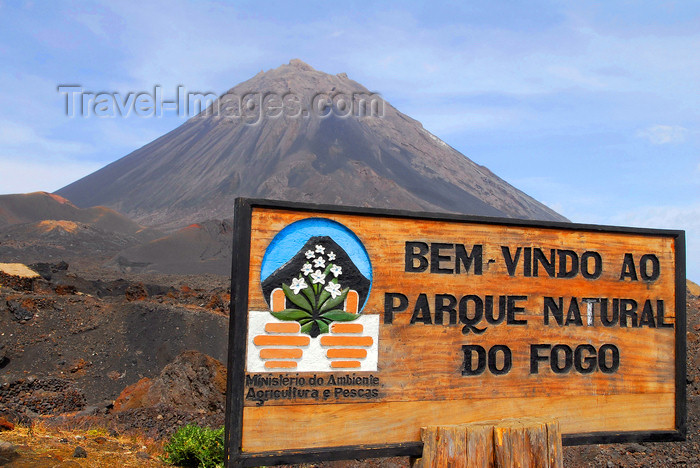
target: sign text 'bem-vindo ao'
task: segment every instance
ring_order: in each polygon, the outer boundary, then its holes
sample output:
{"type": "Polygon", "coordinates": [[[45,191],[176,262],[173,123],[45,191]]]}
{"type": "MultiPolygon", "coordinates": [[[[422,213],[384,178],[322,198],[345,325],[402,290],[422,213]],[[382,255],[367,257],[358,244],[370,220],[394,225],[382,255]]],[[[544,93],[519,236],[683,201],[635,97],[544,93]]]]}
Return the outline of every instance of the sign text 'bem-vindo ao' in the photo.
{"type": "Polygon", "coordinates": [[[239,199],[236,206],[227,421],[228,452],[231,466],[322,459],[410,454],[421,455],[420,427],[529,416],[559,418],[565,444],[636,440],[678,440],[685,435],[685,307],[684,232],[678,231],[622,228],[309,205],[239,199]]]}

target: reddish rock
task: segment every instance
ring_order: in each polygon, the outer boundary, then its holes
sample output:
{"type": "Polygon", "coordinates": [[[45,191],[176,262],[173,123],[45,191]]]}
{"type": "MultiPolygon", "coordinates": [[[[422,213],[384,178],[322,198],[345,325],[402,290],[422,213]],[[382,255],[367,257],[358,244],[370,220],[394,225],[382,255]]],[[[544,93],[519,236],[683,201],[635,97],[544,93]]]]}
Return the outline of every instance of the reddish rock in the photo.
{"type": "Polygon", "coordinates": [[[124,411],[129,409],[162,405],[170,406],[183,411],[196,412],[200,411],[211,412],[223,412],[225,407],[226,379],[226,368],[220,361],[197,351],[185,351],[163,369],[160,375],[152,380],[144,378],[135,384],[126,388],[115,401],[114,412],[124,411]]]}
{"type": "Polygon", "coordinates": [[[182,297],[186,298],[190,297],[194,297],[198,294],[193,289],[186,285],[182,285],[180,290],[182,297]]]}
{"type": "Polygon", "coordinates": [[[230,302],[230,294],[226,293],[222,293],[220,294],[213,294],[209,302],[206,307],[213,310],[223,313],[228,313],[229,306],[230,302]]]}
{"type": "Polygon", "coordinates": [[[129,301],[139,301],[144,300],[148,298],[148,292],[144,285],[140,283],[136,283],[138,284],[133,284],[128,287],[125,292],[126,299],[129,301]]]}
{"type": "Polygon", "coordinates": [[[77,290],[76,290],[75,286],[69,285],[58,285],[55,289],[56,294],[61,296],[66,295],[72,295],[76,294],[77,290]]]}
{"type": "Polygon", "coordinates": [[[84,375],[85,373],[85,368],[90,366],[91,364],[83,359],[81,358],[74,362],[69,371],[70,371],[71,374],[75,374],[84,375]]]}
{"type": "Polygon", "coordinates": [[[135,383],[129,386],[124,389],[117,398],[114,403],[113,411],[118,412],[141,407],[148,406],[147,394],[152,384],[151,379],[145,377],[135,383]]]}
{"type": "Polygon", "coordinates": [[[0,432],[5,431],[9,431],[14,430],[15,426],[14,424],[3,417],[0,417],[0,432]]]}

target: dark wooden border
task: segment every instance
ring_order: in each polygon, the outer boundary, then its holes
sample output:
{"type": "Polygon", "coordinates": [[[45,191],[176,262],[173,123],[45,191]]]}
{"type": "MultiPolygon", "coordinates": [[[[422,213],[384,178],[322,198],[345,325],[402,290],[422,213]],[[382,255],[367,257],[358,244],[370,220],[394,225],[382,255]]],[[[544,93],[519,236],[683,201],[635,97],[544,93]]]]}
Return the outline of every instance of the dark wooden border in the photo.
{"type": "Polygon", "coordinates": [[[244,402],[243,388],[245,375],[245,355],[248,314],[247,313],[250,246],[252,206],[248,200],[237,198],[235,204],[233,243],[233,254],[231,280],[231,296],[227,369],[227,390],[225,422],[225,454],[226,466],[240,466],[241,452],[243,410],[244,402]]]}
{"type": "Polygon", "coordinates": [[[664,442],[685,440],[687,431],[686,384],[686,291],[685,232],[680,230],[637,228],[476,216],[444,213],[430,213],[343,206],[311,204],[257,199],[237,198],[235,203],[234,226],[234,245],[231,281],[231,311],[230,315],[226,419],[226,467],[242,467],[349,459],[401,456],[421,457],[423,442],[410,442],[398,444],[346,446],[264,452],[242,452],[242,425],[244,401],[245,357],[246,348],[249,271],[252,208],[270,208],[315,213],[346,214],[475,223],[507,226],[549,228],[563,230],[635,234],[640,235],[673,237],[675,250],[675,311],[675,362],[676,386],[675,413],[676,429],[672,431],[620,432],[602,432],[563,435],[563,445],[599,444],[629,442],[664,442]]]}

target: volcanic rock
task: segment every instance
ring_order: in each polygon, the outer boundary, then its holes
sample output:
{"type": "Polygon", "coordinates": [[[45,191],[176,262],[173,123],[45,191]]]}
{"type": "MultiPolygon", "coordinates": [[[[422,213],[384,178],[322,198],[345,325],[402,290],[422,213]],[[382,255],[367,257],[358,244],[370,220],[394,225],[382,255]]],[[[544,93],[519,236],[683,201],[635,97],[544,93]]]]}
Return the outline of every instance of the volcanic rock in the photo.
{"type": "Polygon", "coordinates": [[[29,414],[49,415],[81,410],[85,405],[85,397],[82,391],[74,387],[71,382],[64,379],[52,378],[35,379],[35,378],[22,379],[0,386],[0,410],[9,410],[10,414],[14,412],[29,414]]]}
{"type": "Polygon", "coordinates": [[[114,406],[114,411],[118,412],[140,407],[147,405],[152,402],[148,401],[147,395],[152,385],[152,379],[145,377],[137,382],[125,388],[119,395],[115,401],[114,406]]]}
{"type": "Polygon", "coordinates": [[[5,346],[1,341],[0,344],[0,369],[2,369],[9,362],[9,358],[7,355],[7,351],[5,346]]]}
{"type": "MultiPolygon", "coordinates": [[[[32,421],[30,417],[22,411],[13,410],[8,408],[2,403],[0,403],[0,418],[14,425],[21,424],[26,426],[31,425],[32,421]]],[[[7,388],[10,384],[6,384],[0,387],[1,392],[3,387],[7,388]]]]}
{"type": "Polygon", "coordinates": [[[688,280],[686,280],[687,291],[690,296],[696,297],[700,297],[700,286],[692,281],[688,280]]]}
{"type": "Polygon", "coordinates": [[[72,272],[56,272],[46,291],[20,294],[0,289],[0,329],[5,334],[0,338],[10,359],[0,372],[0,408],[14,401],[12,397],[5,398],[6,386],[16,388],[15,382],[26,378],[27,373],[43,378],[48,376],[69,379],[80,387],[87,399],[84,405],[69,411],[80,411],[86,405],[101,405],[104,400],[113,401],[125,387],[146,376],[155,376],[185,350],[195,349],[219,359],[225,359],[228,324],[227,309],[217,308],[228,293],[225,280],[214,277],[190,278],[196,283],[182,284],[176,277],[168,286],[121,279],[109,281],[86,279],[72,272]],[[27,324],[17,320],[7,305],[8,301],[18,303],[25,309],[36,312],[27,324]],[[129,301],[127,297],[136,291],[141,300],[129,301]],[[57,295],[57,288],[72,294],[57,295]],[[208,289],[197,289],[204,284],[208,289]]]}
{"type": "Polygon", "coordinates": [[[26,308],[24,303],[12,300],[6,302],[9,311],[13,316],[14,319],[21,322],[25,322],[30,320],[35,316],[35,312],[26,308]]]}
{"type": "Polygon", "coordinates": [[[75,458],[87,458],[87,453],[85,449],[80,446],[77,446],[74,451],[73,456],[75,458]]]}
{"type": "Polygon", "coordinates": [[[57,263],[49,263],[43,262],[35,263],[28,266],[33,270],[37,272],[41,277],[48,281],[52,280],[52,276],[60,272],[64,272],[68,270],[69,266],[65,261],[61,261],[57,263]]]}
{"type": "Polygon", "coordinates": [[[35,280],[39,278],[39,274],[35,271],[23,264],[19,263],[0,263],[0,286],[4,286],[21,291],[31,291],[35,285],[35,280]]]}
{"type": "Polygon", "coordinates": [[[17,450],[17,446],[9,442],[0,441],[0,465],[3,465],[13,460],[19,456],[19,454],[17,450]]]}
{"type": "Polygon", "coordinates": [[[180,411],[195,412],[223,412],[225,405],[226,381],[226,370],[223,364],[219,361],[198,351],[189,350],[182,353],[171,363],[167,365],[157,377],[152,380],[145,378],[125,389],[116,400],[114,404],[114,412],[119,412],[131,409],[160,405],[175,407],[180,411]]]}
{"type": "Polygon", "coordinates": [[[15,426],[14,424],[3,417],[0,417],[0,432],[10,430],[8,431],[14,430],[15,426]]]}

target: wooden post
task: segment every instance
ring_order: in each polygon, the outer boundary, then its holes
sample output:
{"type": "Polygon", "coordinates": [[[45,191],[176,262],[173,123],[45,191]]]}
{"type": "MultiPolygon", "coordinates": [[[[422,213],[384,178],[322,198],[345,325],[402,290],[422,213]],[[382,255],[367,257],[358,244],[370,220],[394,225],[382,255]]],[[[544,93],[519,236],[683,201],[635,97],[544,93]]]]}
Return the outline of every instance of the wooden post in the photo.
{"type": "Polygon", "coordinates": [[[421,435],[424,445],[422,458],[413,461],[414,468],[509,468],[513,467],[532,468],[563,468],[561,437],[558,421],[553,419],[535,418],[522,418],[447,426],[432,426],[421,428],[421,435]]]}
{"type": "Polygon", "coordinates": [[[466,466],[470,468],[494,468],[493,423],[485,422],[487,423],[481,423],[465,424],[467,441],[467,451],[466,455],[468,463],[466,466]]]}

